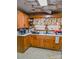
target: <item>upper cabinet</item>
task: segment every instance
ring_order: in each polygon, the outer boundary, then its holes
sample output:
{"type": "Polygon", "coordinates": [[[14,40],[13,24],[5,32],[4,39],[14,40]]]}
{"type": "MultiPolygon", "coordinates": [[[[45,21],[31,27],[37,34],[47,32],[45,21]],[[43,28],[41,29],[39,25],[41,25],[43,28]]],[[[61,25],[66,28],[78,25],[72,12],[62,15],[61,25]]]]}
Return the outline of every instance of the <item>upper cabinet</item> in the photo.
{"type": "Polygon", "coordinates": [[[28,15],[25,14],[25,28],[29,28],[30,24],[29,26],[29,19],[30,19],[28,15]]]}
{"type": "Polygon", "coordinates": [[[46,17],[52,18],[50,17],[57,18],[62,18],[62,13],[53,14],[49,15],[45,14],[39,14],[41,13],[38,14],[30,15],[31,18],[39,19],[42,18],[48,18],[46,17]]]}
{"type": "Polygon", "coordinates": [[[24,13],[23,13],[20,11],[18,11],[17,18],[17,27],[20,28],[24,28],[24,13]]]}
{"type": "Polygon", "coordinates": [[[24,13],[20,11],[18,11],[17,14],[17,28],[28,28],[29,26],[29,16],[24,13]]]}

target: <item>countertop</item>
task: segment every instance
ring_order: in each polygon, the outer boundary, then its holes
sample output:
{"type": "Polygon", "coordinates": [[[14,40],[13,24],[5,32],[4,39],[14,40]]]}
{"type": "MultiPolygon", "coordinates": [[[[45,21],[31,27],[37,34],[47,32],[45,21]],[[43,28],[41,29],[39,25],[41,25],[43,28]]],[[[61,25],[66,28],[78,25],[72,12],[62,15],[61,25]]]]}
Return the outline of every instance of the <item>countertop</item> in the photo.
{"type": "Polygon", "coordinates": [[[36,34],[28,33],[23,35],[17,34],[17,36],[23,36],[34,35],[42,35],[53,36],[61,36],[63,35],[59,35],[51,34],[36,34]]]}

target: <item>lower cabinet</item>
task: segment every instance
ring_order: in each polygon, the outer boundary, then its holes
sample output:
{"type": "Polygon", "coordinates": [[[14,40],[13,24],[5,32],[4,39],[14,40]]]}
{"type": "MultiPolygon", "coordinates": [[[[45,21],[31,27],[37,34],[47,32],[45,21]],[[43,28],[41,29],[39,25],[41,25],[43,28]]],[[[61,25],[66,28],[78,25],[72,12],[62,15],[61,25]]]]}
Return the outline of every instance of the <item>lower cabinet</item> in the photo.
{"type": "Polygon", "coordinates": [[[17,50],[18,52],[22,52],[24,49],[24,45],[23,41],[24,41],[23,37],[18,36],[17,39],[17,50]]]}
{"type": "Polygon", "coordinates": [[[39,40],[37,40],[36,35],[31,35],[30,38],[31,36],[30,41],[31,39],[31,45],[35,47],[38,47],[39,43],[39,40]]]}
{"type": "Polygon", "coordinates": [[[47,48],[48,49],[59,50],[63,49],[61,48],[62,46],[62,37],[59,37],[59,43],[57,45],[55,42],[55,36],[49,36],[39,35],[35,35],[37,36],[33,37],[33,42],[35,43],[31,44],[36,47],[47,48]]]}
{"type": "Polygon", "coordinates": [[[29,41],[30,43],[29,36],[25,36],[24,39],[24,45],[25,49],[28,49],[29,45],[30,47],[29,41]]]}
{"type": "Polygon", "coordinates": [[[17,39],[17,52],[24,52],[29,46],[29,44],[28,37],[22,36],[18,36],[17,39]]]}
{"type": "Polygon", "coordinates": [[[55,39],[54,38],[53,50],[62,50],[62,37],[59,37],[59,43],[55,43],[55,39]]]}
{"type": "Polygon", "coordinates": [[[36,36],[37,35],[30,35],[29,39],[30,41],[30,45],[34,47],[38,47],[39,45],[39,41],[36,36]]]}
{"type": "Polygon", "coordinates": [[[46,38],[44,40],[44,47],[47,48],[52,49],[53,47],[55,37],[53,36],[54,37],[50,36],[46,36],[46,38]]]}
{"type": "Polygon", "coordinates": [[[40,35],[36,35],[36,37],[38,41],[39,45],[38,43],[38,47],[39,47],[43,48],[44,46],[44,36],[40,35]]]}
{"type": "Polygon", "coordinates": [[[39,35],[29,35],[27,36],[18,36],[17,39],[17,51],[19,52],[23,52],[27,49],[32,46],[35,47],[45,48],[55,50],[61,50],[62,48],[61,49],[62,45],[62,37],[59,37],[59,43],[57,45],[55,42],[55,36],[51,36],[39,35]]]}

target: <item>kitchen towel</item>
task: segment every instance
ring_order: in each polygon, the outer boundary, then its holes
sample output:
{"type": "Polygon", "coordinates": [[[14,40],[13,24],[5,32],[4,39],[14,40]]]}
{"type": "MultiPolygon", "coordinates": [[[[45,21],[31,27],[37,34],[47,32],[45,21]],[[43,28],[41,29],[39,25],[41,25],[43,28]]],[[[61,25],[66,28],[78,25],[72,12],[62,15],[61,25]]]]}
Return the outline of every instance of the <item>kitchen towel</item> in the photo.
{"type": "Polygon", "coordinates": [[[55,39],[55,43],[58,44],[59,42],[59,36],[56,36],[55,39]]]}

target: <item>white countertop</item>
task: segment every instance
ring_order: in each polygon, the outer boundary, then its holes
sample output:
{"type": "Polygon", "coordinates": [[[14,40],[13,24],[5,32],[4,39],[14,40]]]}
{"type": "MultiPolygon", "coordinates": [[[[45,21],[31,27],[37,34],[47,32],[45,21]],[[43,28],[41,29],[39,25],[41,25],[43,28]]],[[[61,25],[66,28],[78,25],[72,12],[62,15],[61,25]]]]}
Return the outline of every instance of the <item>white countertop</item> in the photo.
{"type": "Polygon", "coordinates": [[[33,34],[31,33],[26,33],[28,34],[20,35],[22,34],[17,34],[17,36],[27,36],[33,34]]]}
{"type": "Polygon", "coordinates": [[[38,34],[26,33],[28,34],[20,35],[19,34],[16,36],[23,36],[34,35],[42,35],[53,36],[63,36],[61,35],[50,34],[38,34]]]}

